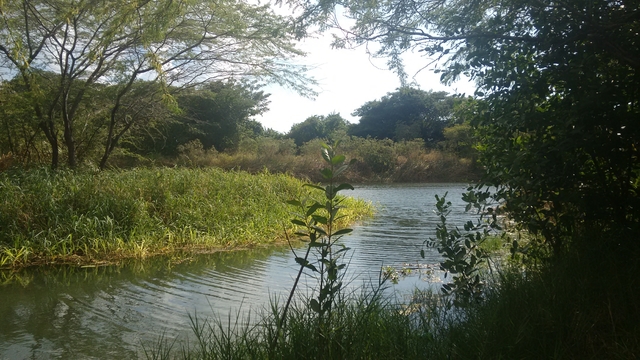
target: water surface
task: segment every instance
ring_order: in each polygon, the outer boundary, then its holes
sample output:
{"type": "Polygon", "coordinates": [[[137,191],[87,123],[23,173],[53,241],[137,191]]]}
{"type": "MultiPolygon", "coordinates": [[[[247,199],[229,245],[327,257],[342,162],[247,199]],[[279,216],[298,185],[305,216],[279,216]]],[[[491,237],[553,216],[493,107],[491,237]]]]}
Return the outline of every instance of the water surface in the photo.
{"type": "MultiPolygon", "coordinates": [[[[169,257],[157,258],[142,262],[134,261],[118,266],[91,268],[60,267],[35,269],[14,274],[2,273],[5,285],[0,285],[0,359],[126,359],[141,357],[141,344],[150,344],[163,334],[168,337],[185,339],[191,335],[188,315],[207,316],[233,314],[265,306],[271,297],[286,297],[298,268],[289,250],[280,246],[251,250],[200,255],[178,263],[169,257]]],[[[419,258],[423,241],[432,236],[439,219],[434,214],[435,194],[449,193],[448,199],[454,204],[449,222],[461,224],[469,218],[459,197],[466,187],[462,184],[358,186],[347,194],[370,200],[379,207],[375,217],[357,225],[353,233],[343,238],[343,243],[352,249],[349,255],[349,278],[353,287],[378,277],[381,267],[405,268],[437,264],[440,259],[434,249],[427,249],[426,259],[419,258]]],[[[400,279],[392,290],[401,293],[410,291],[416,286],[433,286],[423,281],[424,274],[400,279]]],[[[437,278],[437,271],[430,279],[437,278]]]]}

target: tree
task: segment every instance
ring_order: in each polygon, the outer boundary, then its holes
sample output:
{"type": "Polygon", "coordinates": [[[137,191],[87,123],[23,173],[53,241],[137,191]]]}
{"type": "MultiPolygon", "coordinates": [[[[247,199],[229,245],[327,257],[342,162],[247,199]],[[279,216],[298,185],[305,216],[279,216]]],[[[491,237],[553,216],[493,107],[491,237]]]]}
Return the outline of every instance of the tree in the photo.
{"type": "Polygon", "coordinates": [[[314,139],[329,139],[333,137],[333,135],[340,131],[346,131],[349,123],[339,114],[333,113],[326,116],[318,115],[311,116],[301,123],[294,124],[286,136],[293,139],[298,147],[305,143],[314,139]]]}
{"type": "Polygon", "coordinates": [[[129,94],[139,79],[160,85],[149,85],[146,101],[175,107],[174,95],[168,89],[184,88],[209,79],[250,77],[262,81],[274,81],[293,88],[304,94],[311,94],[303,68],[293,66],[286,59],[303,54],[294,47],[291,23],[288,18],[275,15],[268,6],[251,5],[239,0],[221,2],[212,0],[150,1],[131,2],[124,0],[23,0],[0,3],[0,62],[3,72],[16,73],[30,95],[32,110],[51,147],[51,165],[56,168],[59,163],[59,142],[65,145],[68,166],[77,166],[77,130],[82,108],[91,98],[89,92],[96,84],[108,84],[113,92],[104,108],[104,151],[99,163],[102,169],[121,139],[139,120],[135,104],[140,104],[140,93],[135,98],[136,103],[132,103],[129,94]],[[43,70],[57,74],[44,88],[39,86],[39,75],[43,70]],[[53,97],[53,102],[42,104],[41,97],[53,97]]]}
{"type": "Polygon", "coordinates": [[[640,217],[639,175],[640,119],[640,48],[637,34],[640,30],[640,3],[633,1],[596,0],[554,1],[393,0],[385,2],[303,2],[305,10],[299,24],[303,26],[327,19],[335,4],[342,5],[354,24],[336,45],[362,44],[373,41],[379,44],[377,55],[390,57],[392,65],[402,74],[399,54],[410,49],[421,51],[432,59],[444,61],[438,68],[445,83],[466,74],[478,84],[477,95],[485,99],[473,124],[481,133],[481,162],[487,168],[483,184],[498,187],[492,198],[503,203],[508,214],[530,232],[542,235],[555,254],[562,254],[576,241],[592,238],[591,234],[613,233],[618,235],[594,237],[612,246],[632,245],[639,229],[640,217]]]}
{"type": "Polygon", "coordinates": [[[452,152],[463,158],[471,159],[474,163],[477,158],[478,153],[475,147],[478,141],[474,127],[470,124],[478,116],[478,110],[481,106],[479,101],[471,97],[462,98],[455,104],[452,115],[452,122],[453,124],[443,129],[443,133],[444,141],[439,144],[445,151],[452,152]]]}
{"type": "Polygon", "coordinates": [[[388,138],[396,141],[409,140],[416,138],[423,138],[426,144],[433,146],[443,139],[443,128],[449,124],[455,102],[455,97],[449,96],[444,92],[430,92],[408,87],[403,87],[392,93],[389,93],[381,99],[368,102],[356,110],[352,115],[360,117],[359,123],[350,128],[350,134],[361,137],[372,137],[378,139],[388,138]]]}
{"type": "Polygon", "coordinates": [[[179,94],[176,98],[181,113],[171,115],[173,118],[155,132],[150,132],[145,129],[141,129],[134,135],[144,138],[143,145],[139,147],[132,144],[134,148],[145,153],[156,152],[166,155],[177,155],[177,147],[193,140],[199,140],[205,149],[213,148],[220,151],[236,148],[242,136],[253,136],[260,135],[263,131],[262,126],[251,118],[264,112],[268,104],[268,95],[249,84],[242,84],[231,81],[212,81],[200,85],[194,88],[179,94]]]}

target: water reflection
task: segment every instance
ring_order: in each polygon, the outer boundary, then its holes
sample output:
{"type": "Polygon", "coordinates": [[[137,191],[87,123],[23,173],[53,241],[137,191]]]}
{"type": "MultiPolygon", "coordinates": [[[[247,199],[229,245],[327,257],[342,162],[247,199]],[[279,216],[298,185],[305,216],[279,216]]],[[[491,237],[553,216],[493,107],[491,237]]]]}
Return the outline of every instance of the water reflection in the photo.
{"type": "MultiPolygon", "coordinates": [[[[167,257],[141,262],[132,261],[116,266],[89,268],[63,267],[31,269],[17,273],[1,273],[3,284],[0,289],[0,359],[47,358],[75,359],[137,358],[141,343],[151,343],[163,332],[169,337],[186,338],[190,333],[188,314],[210,315],[214,312],[222,314],[265,305],[270,296],[284,295],[289,290],[297,267],[288,249],[280,247],[192,256],[183,262],[167,257]]],[[[382,265],[398,268],[429,265],[439,262],[438,254],[431,250],[423,261],[419,254],[423,240],[432,235],[438,220],[433,212],[434,195],[449,192],[449,198],[454,204],[451,221],[461,224],[466,216],[460,198],[464,185],[404,185],[400,186],[359,186],[351,195],[371,200],[380,207],[377,216],[357,226],[353,234],[344,238],[345,244],[352,248],[349,272],[354,286],[378,275],[382,265]]],[[[428,286],[417,276],[411,276],[400,280],[394,291],[410,291],[415,286],[428,286]]]]}

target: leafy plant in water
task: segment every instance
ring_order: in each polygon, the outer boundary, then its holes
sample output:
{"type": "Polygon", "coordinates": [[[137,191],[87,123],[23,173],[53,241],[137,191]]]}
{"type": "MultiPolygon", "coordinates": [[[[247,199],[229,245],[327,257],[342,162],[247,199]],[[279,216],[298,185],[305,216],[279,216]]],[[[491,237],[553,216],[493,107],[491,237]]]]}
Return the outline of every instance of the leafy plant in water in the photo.
{"type": "Polygon", "coordinates": [[[324,186],[312,184],[303,185],[324,192],[324,201],[318,201],[308,197],[301,200],[291,200],[287,202],[298,209],[296,216],[291,222],[302,228],[294,234],[308,243],[304,256],[299,256],[292,247],[296,262],[301,266],[278,324],[277,333],[272,343],[272,349],[274,349],[280,332],[284,325],[289,307],[301,276],[305,269],[318,275],[319,282],[317,295],[309,300],[309,306],[318,316],[318,330],[321,338],[325,338],[325,325],[330,321],[332,306],[342,288],[342,276],[340,272],[347,266],[339,261],[349,248],[335,243],[344,235],[350,233],[353,229],[345,228],[336,230],[336,222],[343,217],[339,213],[343,198],[339,197],[338,193],[343,190],[354,190],[353,186],[346,183],[336,184],[335,179],[348,168],[345,156],[336,154],[335,150],[340,142],[336,142],[333,146],[322,143],[322,156],[327,165],[321,172],[328,185],[324,186]],[[318,254],[317,262],[310,261],[309,256],[314,249],[318,254]]]}
{"type": "MultiPolygon", "coordinates": [[[[451,212],[451,202],[446,200],[447,193],[441,197],[436,194],[436,214],[440,217],[440,222],[436,227],[436,237],[425,241],[427,246],[436,246],[439,253],[444,257],[444,261],[440,263],[441,270],[445,271],[445,278],[451,273],[453,281],[442,285],[442,290],[445,295],[453,298],[454,306],[464,306],[473,301],[481,301],[483,294],[484,283],[479,273],[481,264],[488,260],[489,256],[486,251],[481,248],[481,243],[485,241],[490,232],[502,229],[498,224],[497,212],[491,207],[483,208],[489,216],[489,220],[485,221],[484,213],[475,225],[471,220],[464,224],[464,232],[457,227],[450,228],[447,223],[447,218],[451,212]]],[[[463,200],[468,201],[467,211],[472,207],[480,206],[478,201],[463,195],[463,200]]],[[[425,250],[421,249],[421,257],[425,258],[425,250]]]]}

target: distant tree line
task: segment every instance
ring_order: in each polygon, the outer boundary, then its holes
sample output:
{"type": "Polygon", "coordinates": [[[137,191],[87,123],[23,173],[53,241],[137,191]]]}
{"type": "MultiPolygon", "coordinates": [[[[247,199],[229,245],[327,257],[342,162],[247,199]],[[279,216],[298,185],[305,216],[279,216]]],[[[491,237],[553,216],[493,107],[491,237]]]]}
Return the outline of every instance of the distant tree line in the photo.
{"type": "MultiPolygon", "coordinates": [[[[242,140],[260,136],[281,139],[292,139],[298,148],[315,139],[332,140],[349,136],[382,140],[400,141],[421,139],[426,148],[446,150],[468,158],[473,157],[472,138],[468,109],[473,108],[475,100],[412,88],[401,88],[379,99],[367,102],[354,112],[361,120],[352,125],[339,114],[315,115],[293,125],[288,133],[283,134],[265,128],[253,118],[268,110],[269,95],[254,83],[226,80],[207,81],[187,88],[162,85],[154,81],[138,80],[131,84],[130,90],[118,100],[124,127],[115,129],[110,126],[111,106],[121,85],[96,83],[90,85],[82,84],[84,95],[78,107],[73,130],[75,162],[91,161],[104,167],[105,144],[112,137],[114,142],[108,155],[154,157],[177,157],[187,144],[196,143],[204,150],[233,152],[239,150],[242,140]],[[170,96],[170,102],[164,96],[170,96]]],[[[0,83],[2,106],[0,110],[0,154],[10,153],[24,163],[43,163],[51,158],[51,146],[46,134],[40,127],[40,120],[31,103],[34,95],[17,75],[11,80],[0,83]]],[[[62,112],[55,86],[62,76],[53,72],[34,71],[35,77],[31,84],[38,88],[39,106],[49,109],[51,119],[56,119],[62,112]]]]}
{"type": "Polygon", "coordinates": [[[388,139],[396,142],[417,139],[423,139],[426,148],[439,148],[457,153],[462,156],[470,158],[473,154],[473,133],[469,123],[473,115],[473,111],[478,102],[472,99],[440,92],[426,91],[410,87],[402,87],[378,100],[369,101],[354,111],[352,115],[360,117],[358,123],[351,124],[339,114],[333,113],[326,116],[318,115],[312,116],[300,123],[294,124],[286,136],[293,139],[298,146],[314,139],[334,139],[343,136],[351,136],[381,140],[388,139]]]}

